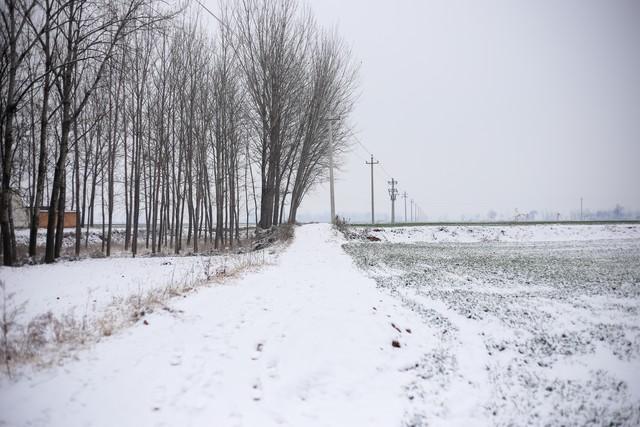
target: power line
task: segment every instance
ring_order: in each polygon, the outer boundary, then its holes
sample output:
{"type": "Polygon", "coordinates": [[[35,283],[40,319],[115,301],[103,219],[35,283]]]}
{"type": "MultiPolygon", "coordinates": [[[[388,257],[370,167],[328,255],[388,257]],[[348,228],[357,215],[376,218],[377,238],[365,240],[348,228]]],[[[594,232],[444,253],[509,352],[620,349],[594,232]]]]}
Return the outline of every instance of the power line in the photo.
{"type": "Polygon", "coordinates": [[[195,0],[195,2],[199,5],[215,19],[222,25],[228,28],[229,29],[228,25],[217,16],[214,13],[198,0],[195,0]]]}
{"type": "MultiPolygon", "coordinates": [[[[363,151],[367,153],[373,160],[373,154],[371,149],[366,145],[354,134],[353,137],[355,141],[363,151]]],[[[391,173],[385,168],[384,163],[377,161],[384,175],[388,178],[393,181],[397,184],[391,173]]],[[[396,191],[400,191],[398,187],[395,187],[396,191]]],[[[356,153],[357,156],[362,159],[360,155],[356,153]]],[[[369,164],[370,163],[365,160],[365,163],[369,164]]],[[[408,193],[405,190],[404,193],[408,193]]],[[[417,214],[417,208],[415,212],[417,214]]],[[[405,222],[406,220],[406,214],[405,216],[405,222]]],[[[373,213],[373,207],[372,210],[373,213]]]]}
{"type": "Polygon", "coordinates": [[[368,155],[372,155],[372,151],[368,149],[362,141],[354,134],[352,136],[356,142],[356,143],[360,145],[360,146],[368,155]]]}

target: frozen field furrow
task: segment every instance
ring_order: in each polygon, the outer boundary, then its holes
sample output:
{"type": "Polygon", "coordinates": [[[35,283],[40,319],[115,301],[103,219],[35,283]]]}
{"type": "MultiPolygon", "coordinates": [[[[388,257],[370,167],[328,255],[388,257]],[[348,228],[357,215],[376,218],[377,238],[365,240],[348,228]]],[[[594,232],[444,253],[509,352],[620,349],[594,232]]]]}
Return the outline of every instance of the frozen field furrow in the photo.
{"type": "Polygon", "coordinates": [[[422,412],[414,416],[426,423],[464,425],[467,414],[496,425],[521,424],[548,425],[638,425],[640,421],[640,240],[633,236],[615,239],[503,242],[391,243],[404,238],[396,236],[392,239],[370,242],[358,241],[345,245],[345,249],[367,273],[377,281],[379,287],[396,296],[408,307],[419,313],[427,324],[439,329],[439,342],[435,349],[423,358],[411,391],[425,400],[422,412]]]}

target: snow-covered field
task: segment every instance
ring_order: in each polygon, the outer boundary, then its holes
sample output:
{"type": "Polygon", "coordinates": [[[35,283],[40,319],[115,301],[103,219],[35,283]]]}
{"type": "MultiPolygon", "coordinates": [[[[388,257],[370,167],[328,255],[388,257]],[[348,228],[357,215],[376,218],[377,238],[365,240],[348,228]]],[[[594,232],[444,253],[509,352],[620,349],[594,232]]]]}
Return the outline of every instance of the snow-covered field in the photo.
{"type": "Polygon", "coordinates": [[[357,230],[360,234],[379,237],[381,241],[356,240],[344,247],[384,291],[397,297],[407,307],[420,314],[424,322],[437,329],[435,348],[424,356],[415,370],[415,381],[407,391],[425,404],[414,416],[428,424],[461,425],[640,425],[640,242],[638,225],[601,226],[425,227],[383,229],[379,231],[357,230]]]}
{"type": "Polygon", "coordinates": [[[539,225],[466,225],[390,227],[367,229],[360,227],[359,231],[365,232],[369,235],[377,237],[388,243],[431,243],[454,242],[462,243],[467,242],[520,242],[567,241],[580,241],[612,239],[640,239],[640,224],[631,223],[627,224],[601,224],[567,225],[561,224],[539,225]]]}

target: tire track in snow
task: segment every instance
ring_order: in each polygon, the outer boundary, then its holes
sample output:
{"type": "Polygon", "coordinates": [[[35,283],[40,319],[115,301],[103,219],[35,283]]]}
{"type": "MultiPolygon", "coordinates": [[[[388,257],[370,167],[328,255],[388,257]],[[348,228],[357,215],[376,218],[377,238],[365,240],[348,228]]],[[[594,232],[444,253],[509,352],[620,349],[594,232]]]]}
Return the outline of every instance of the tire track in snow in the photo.
{"type": "Polygon", "coordinates": [[[487,403],[491,390],[487,368],[490,362],[482,336],[482,327],[476,323],[469,321],[456,312],[448,308],[444,302],[435,300],[420,294],[415,289],[404,289],[398,291],[402,299],[417,304],[426,310],[432,310],[444,318],[455,328],[454,336],[448,344],[452,346],[451,350],[454,352],[454,370],[446,389],[440,397],[443,406],[448,409],[441,415],[447,423],[453,425],[487,425],[487,403]]]}

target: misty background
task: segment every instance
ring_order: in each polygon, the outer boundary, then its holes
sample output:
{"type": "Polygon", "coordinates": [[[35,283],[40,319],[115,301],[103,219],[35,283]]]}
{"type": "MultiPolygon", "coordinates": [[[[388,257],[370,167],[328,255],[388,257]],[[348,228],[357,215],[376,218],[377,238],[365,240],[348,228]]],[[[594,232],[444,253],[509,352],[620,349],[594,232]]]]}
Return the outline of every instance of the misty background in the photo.
{"type": "MultiPolygon", "coordinates": [[[[516,212],[524,214],[537,210],[539,218],[559,212],[565,220],[580,214],[580,197],[584,198],[584,211],[613,210],[617,203],[629,216],[640,210],[640,48],[640,1],[416,1],[314,0],[308,3],[322,26],[336,27],[361,62],[360,96],[353,119],[357,138],[365,147],[354,141],[352,150],[336,177],[336,212],[354,221],[370,219],[370,169],[364,163],[372,153],[382,164],[375,167],[376,220],[390,218],[390,203],[387,191],[389,174],[399,181],[400,192],[406,191],[421,207],[429,220],[485,219],[493,209],[497,218],[513,219],[516,212]]],[[[329,204],[328,185],[320,186],[302,202],[301,220],[328,220],[329,204]]],[[[404,219],[403,199],[397,200],[397,219],[404,219]]]]}

